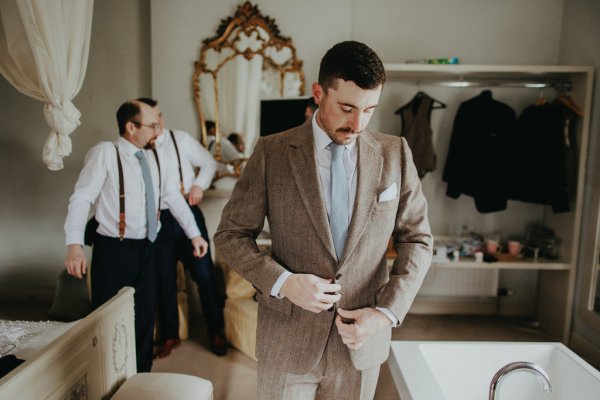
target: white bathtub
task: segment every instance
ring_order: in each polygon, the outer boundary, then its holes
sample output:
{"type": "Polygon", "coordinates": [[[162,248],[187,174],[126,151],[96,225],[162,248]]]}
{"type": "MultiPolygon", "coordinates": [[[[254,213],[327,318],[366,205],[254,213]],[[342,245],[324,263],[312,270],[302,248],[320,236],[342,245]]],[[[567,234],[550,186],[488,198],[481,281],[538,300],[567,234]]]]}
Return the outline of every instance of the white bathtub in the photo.
{"type": "Polygon", "coordinates": [[[442,342],[394,341],[392,345],[389,361],[389,366],[400,395],[401,400],[487,400],[491,379],[500,368],[509,363],[519,361],[532,362],[542,367],[549,375],[552,387],[552,393],[546,394],[535,376],[529,373],[516,372],[504,378],[499,390],[500,399],[513,400],[596,400],[600,399],[600,373],[590,365],[561,343],[515,342],[442,342]]]}

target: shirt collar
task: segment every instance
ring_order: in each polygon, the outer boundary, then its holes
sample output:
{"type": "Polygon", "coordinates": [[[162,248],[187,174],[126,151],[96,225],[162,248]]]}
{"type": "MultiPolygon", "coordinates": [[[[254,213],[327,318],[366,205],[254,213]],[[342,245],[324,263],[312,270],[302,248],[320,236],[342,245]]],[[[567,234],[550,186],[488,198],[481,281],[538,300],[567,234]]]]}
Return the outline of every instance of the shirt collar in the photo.
{"type": "Polygon", "coordinates": [[[137,151],[142,150],[132,143],[123,137],[121,135],[118,140],[118,144],[119,150],[129,155],[134,155],[137,151]]]}
{"type": "MultiPolygon", "coordinates": [[[[317,153],[327,147],[332,141],[325,131],[320,127],[316,121],[316,117],[319,110],[317,109],[312,117],[312,127],[315,145],[317,153]]],[[[352,143],[345,145],[346,149],[349,151],[353,151],[356,145],[356,139],[352,143]]]]}
{"type": "Polygon", "coordinates": [[[155,141],[156,145],[162,145],[165,141],[166,140],[165,138],[168,134],[169,136],[169,130],[165,128],[163,128],[162,133],[161,135],[157,137],[155,141]]]}

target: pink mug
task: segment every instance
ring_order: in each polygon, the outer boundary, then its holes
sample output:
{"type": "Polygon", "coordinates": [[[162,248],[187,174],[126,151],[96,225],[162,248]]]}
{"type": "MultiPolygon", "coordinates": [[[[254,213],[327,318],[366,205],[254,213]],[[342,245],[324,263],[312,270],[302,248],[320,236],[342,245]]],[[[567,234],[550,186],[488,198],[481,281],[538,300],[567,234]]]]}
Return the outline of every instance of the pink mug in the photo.
{"type": "Polygon", "coordinates": [[[508,254],[512,256],[518,256],[521,254],[522,248],[522,244],[518,241],[508,241],[508,254]]]}
{"type": "Polygon", "coordinates": [[[485,243],[485,252],[488,254],[495,254],[501,252],[502,248],[498,241],[491,239],[487,239],[485,243]]]}

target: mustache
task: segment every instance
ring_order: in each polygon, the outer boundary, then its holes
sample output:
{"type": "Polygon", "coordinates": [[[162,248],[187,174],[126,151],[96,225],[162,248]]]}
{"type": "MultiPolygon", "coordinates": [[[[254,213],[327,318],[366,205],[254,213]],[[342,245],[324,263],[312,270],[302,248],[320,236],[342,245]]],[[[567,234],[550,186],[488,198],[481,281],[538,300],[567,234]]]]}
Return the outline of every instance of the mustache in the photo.
{"type": "Polygon", "coordinates": [[[345,127],[341,128],[339,128],[335,131],[337,132],[346,133],[355,133],[353,129],[349,127],[345,127]]]}

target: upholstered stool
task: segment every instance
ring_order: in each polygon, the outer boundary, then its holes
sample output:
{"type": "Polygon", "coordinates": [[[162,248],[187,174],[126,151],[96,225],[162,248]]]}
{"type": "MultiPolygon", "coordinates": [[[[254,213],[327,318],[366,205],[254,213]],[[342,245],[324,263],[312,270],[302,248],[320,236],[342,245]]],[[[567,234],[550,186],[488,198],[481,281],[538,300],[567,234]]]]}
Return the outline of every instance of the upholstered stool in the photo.
{"type": "Polygon", "coordinates": [[[172,373],[138,373],[127,379],[111,399],[112,400],[164,400],[168,399],[179,400],[212,400],[213,387],[211,381],[194,376],[172,373]]]}

